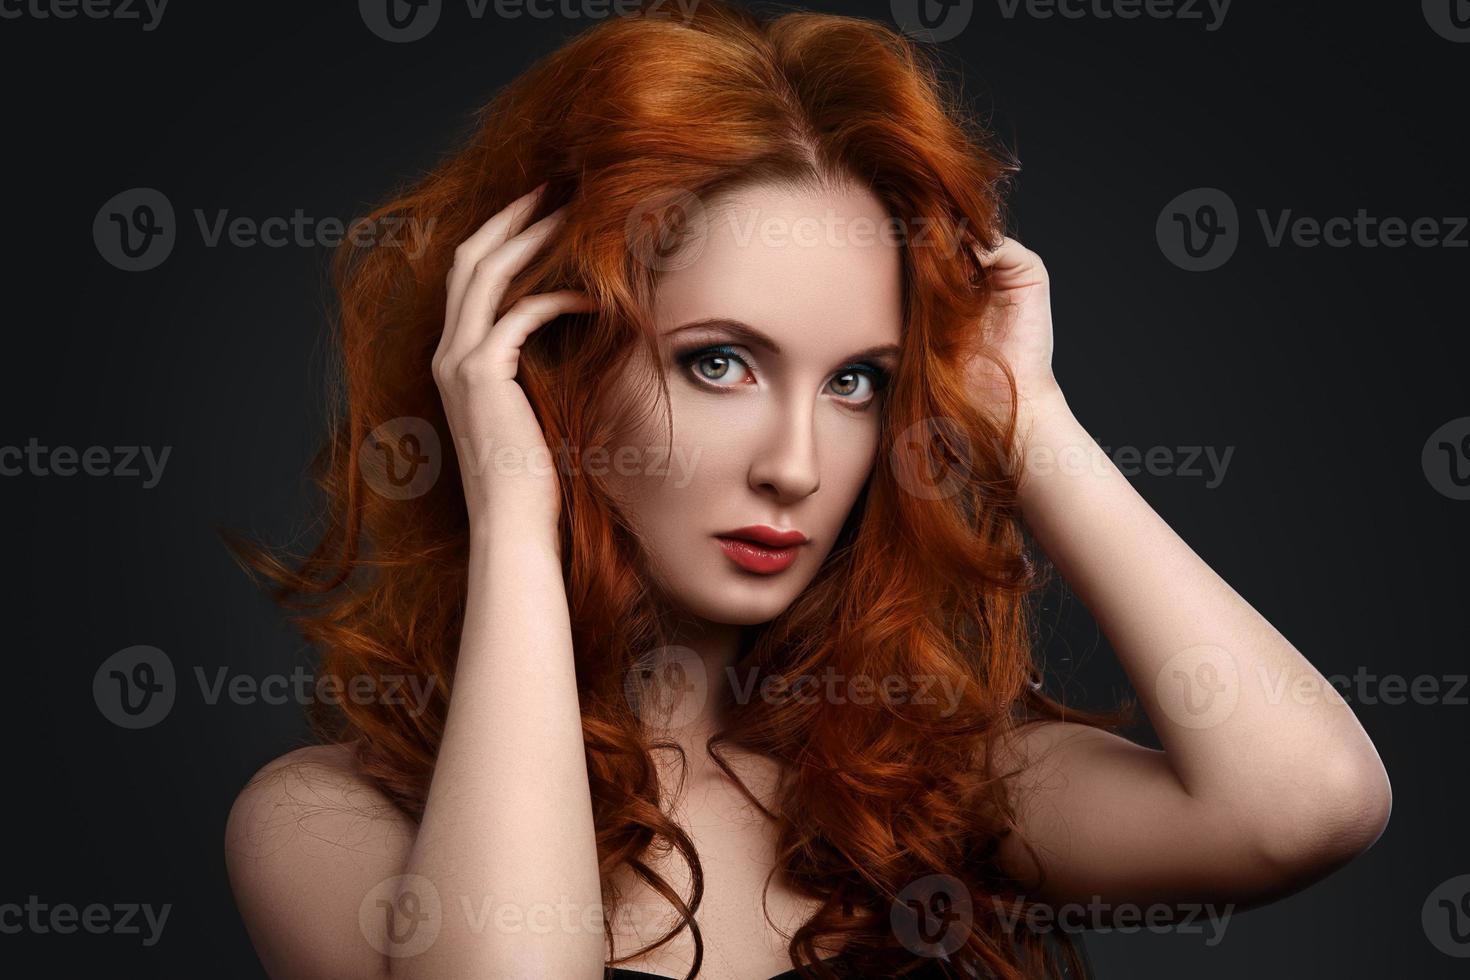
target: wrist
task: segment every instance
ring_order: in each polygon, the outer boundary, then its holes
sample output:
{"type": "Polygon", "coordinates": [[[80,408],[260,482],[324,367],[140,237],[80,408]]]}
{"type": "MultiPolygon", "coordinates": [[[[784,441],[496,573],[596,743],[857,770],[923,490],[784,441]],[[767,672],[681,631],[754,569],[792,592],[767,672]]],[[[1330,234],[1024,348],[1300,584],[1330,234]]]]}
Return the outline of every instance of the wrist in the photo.
{"type": "Polygon", "coordinates": [[[1035,442],[1046,439],[1061,425],[1075,420],[1060,386],[1053,380],[1017,392],[1017,437],[1023,446],[1028,448],[1035,442]]]}
{"type": "Polygon", "coordinates": [[[559,528],[557,515],[540,513],[537,508],[521,507],[509,502],[501,502],[470,514],[469,523],[470,544],[472,549],[494,545],[515,544],[543,548],[559,554],[559,528]]]}
{"type": "Polygon", "coordinates": [[[1023,503],[1060,486],[1068,478],[1103,475],[1111,467],[1110,459],[1076,417],[1059,393],[1030,403],[1023,426],[1018,427],[1017,439],[1020,446],[1019,470],[1017,476],[1018,493],[1023,503]]]}

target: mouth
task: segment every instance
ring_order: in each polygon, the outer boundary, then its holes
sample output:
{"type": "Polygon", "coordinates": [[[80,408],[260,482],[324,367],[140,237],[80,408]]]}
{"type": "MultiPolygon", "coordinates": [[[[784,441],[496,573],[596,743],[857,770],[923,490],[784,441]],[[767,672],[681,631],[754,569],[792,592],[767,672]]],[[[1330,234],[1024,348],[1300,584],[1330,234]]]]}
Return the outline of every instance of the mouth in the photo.
{"type": "Polygon", "coordinates": [[[745,527],[715,535],[723,551],[733,563],[744,570],[760,574],[775,574],[790,566],[795,560],[800,547],[809,540],[798,530],[781,531],[764,525],[745,527]]]}

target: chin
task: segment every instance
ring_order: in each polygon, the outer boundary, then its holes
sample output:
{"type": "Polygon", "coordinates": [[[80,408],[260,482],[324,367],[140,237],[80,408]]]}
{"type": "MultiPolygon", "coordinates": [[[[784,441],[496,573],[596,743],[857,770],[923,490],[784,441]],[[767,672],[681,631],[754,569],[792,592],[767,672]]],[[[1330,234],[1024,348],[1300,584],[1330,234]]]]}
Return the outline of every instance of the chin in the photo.
{"type": "MultiPolygon", "coordinates": [[[[824,556],[808,550],[794,564],[775,574],[757,574],[739,568],[722,554],[700,555],[698,561],[660,562],[655,551],[654,566],[655,574],[666,597],[673,606],[686,614],[711,623],[735,626],[750,626],[768,623],[782,614],[810,583],[824,556]]],[[[689,556],[688,550],[671,547],[663,554],[689,556]]],[[[716,550],[712,543],[706,550],[712,553],[716,550]]]]}
{"type": "Polygon", "coordinates": [[[757,625],[769,622],[783,613],[810,582],[811,576],[800,563],[774,575],[759,575],[741,570],[722,558],[717,563],[666,570],[661,574],[667,594],[675,606],[689,614],[711,623],[741,626],[757,625]]]}
{"type": "Polygon", "coordinates": [[[756,581],[752,583],[736,583],[722,589],[723,582],[691,594],[688,589],[673,593],[672,598],[679,608],[705,621],[726,625],[750,626],[769,622],[777,617],[789,606],[796,595],[789,586],[772,581],[756,581]]]}

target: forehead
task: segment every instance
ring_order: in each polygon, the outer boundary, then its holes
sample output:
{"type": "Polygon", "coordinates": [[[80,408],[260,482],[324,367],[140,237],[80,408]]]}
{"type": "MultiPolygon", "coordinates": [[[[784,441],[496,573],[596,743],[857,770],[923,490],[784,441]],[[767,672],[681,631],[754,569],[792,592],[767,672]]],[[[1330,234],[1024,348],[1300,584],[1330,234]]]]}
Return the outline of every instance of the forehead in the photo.
{"type": "Polygon", "coordinates": [[[901,240],[880,200],[862,187],[834,191],[797,191],[762,185],[705,204],[702,231],[691,246],[692,261],[665,271],[659,279],[653,315],[661,333],[691,321],[716,316],[743,321],[769,334],[783,345],[841,355],[833,346],[858,348],[885,343],[898,343],[902,331],[901,240]]]}

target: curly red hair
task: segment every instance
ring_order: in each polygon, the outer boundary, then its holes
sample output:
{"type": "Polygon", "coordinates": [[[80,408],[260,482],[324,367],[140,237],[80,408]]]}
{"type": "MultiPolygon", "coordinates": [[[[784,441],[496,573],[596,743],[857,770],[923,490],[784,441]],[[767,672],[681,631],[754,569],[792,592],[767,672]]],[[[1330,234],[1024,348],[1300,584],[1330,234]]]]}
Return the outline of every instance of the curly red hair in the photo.
{"type": "MultiPolygon", "coordinates": [[[[449,433],[429,364],[439,339],[454,248],[493,214],[544,180],[550,183],[536,217],[569,204],[564,230],[510,286],[504,308],[528,293],[576,287],[598,306],[535,332],[522,352],[520,378],[551,445],[604,446],[616,421],[603,410],[615,366],[651,337],[649,312],[658,274],[635,254],[678,237],[676,208],[630,224],[628,217],[681,190],[702,201],[752,183],[855,182],[871,190],[906,229],[926,228],[930,247],[904,243],[904,355],[884,401],[879,461],[840,538],[809,588],[778,619],[752,632],[747,664],[783,685],[833,669],[845,675],[931,677],[960,693],[956,706],[756,699],[739,706],[708,748],[734,780],[718,749],[725,743],[781,761],[789,774],[779,791],[777,868],[823,905],[789,940],[793,964],[816,963],[818,938],[839,936],[864,975],[893,975],[914,964],[890,925],[890,909],[906,885],[933,874],[950,875],[977,897],[1011,903],[1022,893],[994,862],[1000,838],[1016,829],[1014,803],[985,746],[1027,721],[1050,718],[1113,726],[1129,716],[1071,711],[1044,694],[1034,662],[1032,602],[1048,573],[1029,557],[1017,506],[1014,426],[975,409],[965,390],[963,363],[986,352],[978,326],[990,292],[972,248],[1000,241],[1006,185],[1017,168],[946,86],[931,54],[882,23],[799,11],[766,20],[722,1],[702,0],[687,20],[646,13],[609,19],[576,36],[499,91],[457,151],[366,219],[410,231],[398,248],[344,243],[333,258],[345,401],[316,465],[326,504],[323,532],[312,553],[293,560],[232,537],[238,556],[275,583],[277,596],[321,654],[323,676],[419,676],[439,680],[423,713],[390,699],[312,704],[312,728],[321,739],[353,744],[360,767],[409,817],[421,816],[445,720],[466,592],[467,518],[453,452],[432,490],[406,501],[373,493],[359,466],[365,438],[380,422],[411,416],[449,433]],[[948,467],[944,493],[912,492],[938,466],[948,467]]],[[[595,474],[562,480],[561,539],[606,902],[616,907],[608,876],[624,862],[675,906],[682,921],[649,949],[691,928],[698,971],[703,945],[694,918],[703,890],[698,856],[688,836],[662,812],[651,742],[624,695],[624,679],[642,654],[669,642],[639,542],[595,474]],[[643,861],[654,844],[676,848],[692,868],[692,895],[680,896],[643,861]]],[[[1012,935],[990,904],[974,901],[975,924],[951,961],[970,972],[1018,980],[1062,968],[1036,934],[1012,935]]],[[[1082,971],[1071,942],[1062,943],[1074,977],[1082,971]]]]}

